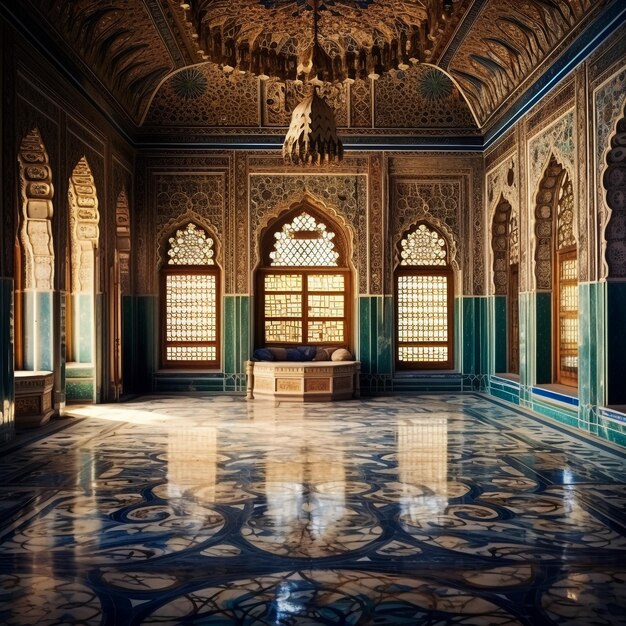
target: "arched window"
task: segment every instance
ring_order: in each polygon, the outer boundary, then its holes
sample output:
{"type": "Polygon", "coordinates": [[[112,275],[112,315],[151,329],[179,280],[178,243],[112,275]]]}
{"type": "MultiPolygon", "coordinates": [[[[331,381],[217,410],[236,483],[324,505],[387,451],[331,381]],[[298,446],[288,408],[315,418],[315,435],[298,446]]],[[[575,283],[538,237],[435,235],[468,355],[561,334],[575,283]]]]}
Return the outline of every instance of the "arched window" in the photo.
{"type": "Polygon", "coordinates": [[[347,264],[346,243],[341,230],[333,227],[311,207],[306,206],[293,211],[276,222],[264,234],[262,244],[262,265],[257,274],[258,312],[257,345],[291,346],[304,344],[341,346],[350,347],[350,314],[351,275],[347,264]]]}
{"type": "Polygon", "coordinates": [[[571,180],[565,169],[552,156],[540,184],[535,214],[535,231],[537,243],[535,251],[535,272],[538,291],[551,295],[551,319],[543,312],[544,306],[537,307],[537,383],[553,382],[577,387],[578,371],[578,271],[575,222],[576,218],[573,187],[571,180]],[[552,349],[552,371],[547,370],[544,362],[550,362],[549,345],[544,347],[542,339],[551,331],[553,336],[552,349]]]}
{"type": "Polygon", "coordinates": [[[439,232],[425,223],[420,223],[400,241],[400,260],[395,273],[397,331],[396,340],[396,365],[398,369],[449,369],[453,367],[453,273],[449,264],[447,243],[439,232]]]}
{"type": "Polygon", "coordinates": [[[220,317],[219,312],[220,272],[214,258],[214,242],[207,232],[191,221],[168,238],[166,246],[167,253],[161,269],[161,320],[162,338],[161,362],[163,367],[219,367],[220,362],[219,355],[220,317]]]}

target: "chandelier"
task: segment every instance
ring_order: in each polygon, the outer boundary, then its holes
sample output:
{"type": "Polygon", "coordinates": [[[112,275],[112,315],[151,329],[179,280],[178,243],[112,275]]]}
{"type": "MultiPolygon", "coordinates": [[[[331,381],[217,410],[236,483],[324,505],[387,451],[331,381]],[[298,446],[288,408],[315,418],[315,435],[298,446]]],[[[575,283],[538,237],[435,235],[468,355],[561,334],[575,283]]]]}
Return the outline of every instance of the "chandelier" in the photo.
{"type": "Polygon", "coordinates": [[[342,160],[343,156],[343,144],[337,135],[334,111],[318,93],[319,86],[322,82],[317,75],[324,66],[323,62],[324,56],[318,42],[318,0],[313,0],[313,44],[310,75],[315,76],[310,82],[312,90],[309,96],[305,97],[294,109],[289,128],[283,144],[282,154],[285,161],[297,165],[313,164],[317,165],[342,160]]]}

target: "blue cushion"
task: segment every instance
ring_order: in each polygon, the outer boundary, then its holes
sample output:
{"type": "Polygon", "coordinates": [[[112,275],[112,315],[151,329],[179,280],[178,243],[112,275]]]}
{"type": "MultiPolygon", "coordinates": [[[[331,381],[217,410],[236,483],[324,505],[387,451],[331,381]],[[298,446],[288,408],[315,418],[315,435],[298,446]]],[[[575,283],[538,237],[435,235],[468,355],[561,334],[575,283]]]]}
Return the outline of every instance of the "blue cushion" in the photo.
{"type": "Polygon", "coordinates": [[[289,361],[302,361],[301,356],[299,350],[296,348],[287,348],[286,351],[286,360],[289,361]]]}
{"type": "Polygon", "coordinates": [[[315,358],[317,351],[317,347],[307,346],[301,346],[296,349],[300,352],[301,356],[300,361],[311,361],[315,358]]]}
{"type": "Polygon", "coordinates": [[[254,351],[253,356],[253,360],[260,361],[275,361],[274,355],[273,355],[268,348],[259,348],[254,351]]]}

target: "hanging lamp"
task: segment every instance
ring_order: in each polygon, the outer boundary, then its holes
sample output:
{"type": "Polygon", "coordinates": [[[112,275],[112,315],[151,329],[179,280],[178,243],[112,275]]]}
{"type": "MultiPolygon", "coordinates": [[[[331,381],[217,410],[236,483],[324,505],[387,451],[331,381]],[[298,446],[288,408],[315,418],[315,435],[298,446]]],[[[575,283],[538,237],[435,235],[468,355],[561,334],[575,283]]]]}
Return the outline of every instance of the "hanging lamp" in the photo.
{"type": "Polygon", "coordinates": [[[284,140],[282,153],[285,161],[297,165],[330,163],[341,161],[343,157],[343,144],[337,135],[336,122],[333,110],[318,92],[319,86],[322,82],[319,77],[320,71],[323,77],[326,73],[323,67],[318,66],[323,56],[318,41],[318,0],[313,0],[313,46],[311,60],[315,74],[315,78],[309,82],[312,88],[311,93],[300,102],[293,111],[289,129],[284,140]]]}

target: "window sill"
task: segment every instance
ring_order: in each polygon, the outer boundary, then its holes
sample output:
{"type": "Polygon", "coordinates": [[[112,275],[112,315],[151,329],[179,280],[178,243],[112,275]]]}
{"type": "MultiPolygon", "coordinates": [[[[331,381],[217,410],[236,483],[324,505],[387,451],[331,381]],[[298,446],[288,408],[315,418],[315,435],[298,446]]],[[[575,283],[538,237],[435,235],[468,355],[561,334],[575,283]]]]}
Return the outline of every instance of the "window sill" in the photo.
{"type": "Polygon", "coordinates": [[[518,383],[520,382],[520,375],[518,374],[512,373],[508,373],[504,372],[506,373],[495,373],[494,376],[498,378],[518,383]]]}
{"type": "Polygon", "coordinates": [[[578,389],[575,387],[570,387],[559,384],[541,384],[531,388],[533,394],[547,400],[574,407],[578,407],[579,403],[578,396],[578,389]]]}

